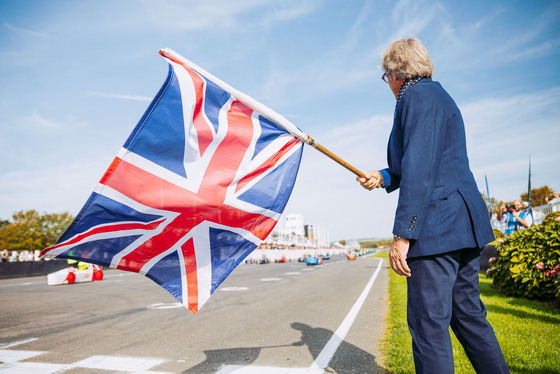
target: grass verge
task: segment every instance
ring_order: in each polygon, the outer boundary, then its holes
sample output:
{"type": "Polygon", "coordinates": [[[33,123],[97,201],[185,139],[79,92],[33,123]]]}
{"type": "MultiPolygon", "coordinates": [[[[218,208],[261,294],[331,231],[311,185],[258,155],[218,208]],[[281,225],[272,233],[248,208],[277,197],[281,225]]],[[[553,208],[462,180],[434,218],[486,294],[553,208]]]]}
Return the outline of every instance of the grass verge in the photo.
{"type": "MultiPolygon", "coordinates": [[[[480,284],[481,298],[488,311],[488,319],[495,331],[511,373],[536,374],[560,374],[560,310],[536,301],[507,297],[495,290],[492,286],[492,281],[482,274],[479,276],[480,284]]],[[[387,319],[387,331],[382,347],[384,358],[384,367],[391,373],[405,374],[414,372],[414,368],[411,347],[411,340],[408,330],[406,319],[406,279],[389,270],[389,305],[387,319]]],[[[455,374],[471,374],[475,373],[460,344],[450,330],[452,339],[455,364],[455,374]]],[[[387,253],[383,253],[379,256],[387,258],[387,253]]]]}

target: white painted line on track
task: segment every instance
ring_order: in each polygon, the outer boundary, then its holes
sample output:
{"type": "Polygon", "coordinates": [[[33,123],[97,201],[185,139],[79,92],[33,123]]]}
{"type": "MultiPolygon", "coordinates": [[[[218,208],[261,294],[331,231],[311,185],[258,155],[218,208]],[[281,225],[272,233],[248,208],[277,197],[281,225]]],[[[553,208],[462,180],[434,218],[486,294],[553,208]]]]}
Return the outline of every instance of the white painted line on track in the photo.
{"type": "Polygon", "coordinates": [[[330,361],[347,334],[356,318],[366,299],[380,271],[383,260],[381,257],[377,268],[359,297],[341,324],[310,367],[313,369],[325,369],[330,361]]]}
{"type": "Polygon", "coordinates": [[[37,281],[32,281],[17,283],[13,283],[9,281],[14,281],[14,279],[3,279],[2,281],[6,283],[1,285],[0,284],[0,288],[8,288],[6,287],[12,288],[16,286],[26,286],[34,284],[47,284],[46,279],[45,280],[37,281]]]}
{"type": "Polygon", "coordinates": [[[21,360],[25,360],[45,353],[44,351],[32,351],[10,350],[0,350],[0,361],[7,363],[13,363],[21,360]]]}
{"type": "Polygon", "coordinates": [[[137,274],[139,273],[129,272],[113,274],[104,272],[104,278],[124,277],[128,276],[132,276],[137,274]]]}
{"type": "Polygon", "coordinates": [[[63,364],[36,363],[29,362],[18,362],[14,363],[7,363],[0,366],[0,372],[8,374],[52,374],[62,372],[68,368],[68,366],[63,364]]]}
{"type": "MultiPolygon", "coordinates": [[[[230,365],[221,368],[216,374],[260,374],[264,373],[269,374],[323,374],[325,369],[350,329],[366,299],[382,267],[383,259],[380,258],[378,266],[359,297],[345,318],[310,367],[304,368],[289,368],[267,367],[244,366],[230,365]]],[[[305,270],[313,270],[311,269],[302,269],[305,270]]]]}
{"type": "Polygon", "coordinates": [[[161,303],[153,304],[146,307],[149,309],[167,309],[180,308],[184,306],[182,304],[177,302],[178,303],[161,303]]]}
{"type": "Polygon", "coordinates": [[[220,290],[225,292],[229,292],[244,291],[248,289],[248,287],[224,287],[226,288],[221,288],[220,290]]]}
{"type": "Polygon", "coordinates": [[[1,344],[0,345],[0,349],[3,349],[8,348],[33,341],[38,340],[38,338],[27,338],[29,339],[25,339],[9,343],[1,344]]]}
{"type": "Polygon", "coordinates": [[[273,281],[279,281],[282,279],[280,278],[261,278],[263,279],[259,279],[264,282],[273,281]]]}
{"type": "Polygon", "coordinates": [[[299,272],[289,272],[285,273],[285,275],[298,275],[302,273],[299,272]]]}
{"type": "Polygon", "coordinates": [[[92,356],[86,359],[71,365],[72,367],[96,369],[131,372],[146,371],[155,366],[162,364],[167,360],[159,358],[144,358],[134,357],[112,356],[106,356],[101,355],[97,356],[92,356]]]}
{"type": "Polygon", "coordinates": [[[0,348],[0,363],[0,372],[3,374],[47,374],[62,373],[71,369],[82,368],[103,370],[113,372],[143,374],[173,374],[169,372],[150,371],[151,368],[168,361],[168,359],[148,357],[112,356],[106,356],[102,355],[92,356],[78,362],[67,364],[60,364],[29,362],[19,362],[21,361],[44,354],[49,352],[39,351],[7,350],[0,348]]]}

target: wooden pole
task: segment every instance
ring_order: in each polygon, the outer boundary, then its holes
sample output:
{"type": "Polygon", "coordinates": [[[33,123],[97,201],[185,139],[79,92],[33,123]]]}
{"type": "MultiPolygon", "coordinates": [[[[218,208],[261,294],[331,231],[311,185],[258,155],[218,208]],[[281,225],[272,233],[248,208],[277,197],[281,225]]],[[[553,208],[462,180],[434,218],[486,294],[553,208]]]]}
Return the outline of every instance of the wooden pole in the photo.
{"type": "Polygon", "coordinates": [[[312,139],[306,143],[308,144],[341,165],[359,177],[366,177],[366,175],[361,171],[345,161],[321,145],[317,143],[312,139]]]}

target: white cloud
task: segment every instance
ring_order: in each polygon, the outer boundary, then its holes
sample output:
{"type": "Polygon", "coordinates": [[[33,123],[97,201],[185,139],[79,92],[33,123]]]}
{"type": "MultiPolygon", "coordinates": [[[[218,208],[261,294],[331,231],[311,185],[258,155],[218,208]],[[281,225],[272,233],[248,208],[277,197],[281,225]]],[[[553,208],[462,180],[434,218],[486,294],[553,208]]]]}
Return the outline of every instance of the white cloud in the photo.
{"type": "Polygon", "coordinates": [[[487,175],[491,185],[491,196],[501,200],[511,200],[517,198],[527,187],[529,155],[531,155],[533,175],[533,186],[538,187],[546,184],[555,189],[560,188],[560,175],[556,171],[560,162],[560,153],[553,151],[557,148],[560,137],[560,87],[553,87],[548,90],[506,97],[494,97],[471,102],[461,106],[466,128],[470,163],[481,190],[485,189],[482,176],[487,175]]]}
{"type": "Polygon", "coordinates": [[[27,29],[14,26],[8,23],[4,23],[4,28],[8,30],[14,35],[19,38],[49,38],[49,35],[45,34],[45,33],[27,29]]]}
{"type": "Polygon", "coordinates": [[[145,0],[144,5],[147,14],[150,18],[153,25],[158,28],[167,30],[184,31],[193,30],[242,29],[256,25],[267,26],[274,23],[283,22],[302,17],[315,9],[317,1],[309,0],[305,1],[297,0],[287,0],[280,3],[263,0],[253,0],[237,1],[221,0],[209,2],[169,0],[165,1],[145,0]]]}
{"type": "Polygon", "coordinates": [[[497,17],[505,12],[505,8],[498,7],[489,11],[490,12],[485,12],[482,17],[478,19],[471,23],[467,23],[463,28],[469,34],[473,32],[481,31],[486,25],[490,25],[495,22],[497,17]]]}
{"type": "Polygon", "coordinates": [[[509,35],[509,37],[490,51],[495,56],[499,56],[501,63],[505,62],[516,61],[522,59],[533,59],[537,57],[541,57],[548,54],[557,52],[560,42],[560,38],[551,38],[551,34],[549,28],[557,29],[558,17],[559,13],[556,7],[552,6],[547,9],[543,9],[537,20],[529,23],[521,23],[512,30],[515,34],[509,35]]]}
{"type": "Polygon", "coordinates": [[[108,93],[100,92],[86,91],[86,94],[103,97],[121,99],[127,100],[140,101],[150,102],[154,99],[149,97],[131,95],[119,94],[108,93]]]}
{"type": "Polygon", "coordinates": [[[445,13],[445,11],[441,4],[410,0],[401,0],[393,7],[392,21],[395,28],[389,42],[397,38],[417,36],[428,27],[434,25],[435,21],[439,19],[441,15],[445,13]]]}
{"type": "MultiPolygon", "coordinates": [[[[300,1],[296,0],[294,1],[285,1],[283,6],[278,7],[277,3],[272,8],[266,11],[262,21],[260,23],[264,26],[288,21],[301,18],[315,11],[319,4],[317,1],[312,0],[300,1]]],[[[265,4],[269,4],[267,1],[265,4]]]]}
{"type": "Polygon", "coordinates": [[[558,133],[558,119],[560,115],[560,87],[553,87],[546,90],[512,96],[491,97],[461,105],[461,109],[470,135],[475,141],[482,141],[490,138],[496,147],[527,144],[527,137],[536,134],[545,142],[550,138],[546,136],[558,133]]]}
{"type": "Polygon", "coordinates": [[[522,59],[531,59],[544,56],[551,53],[556,53],[560,45],[560,38],[555,38],[557,39],[547,40],[525,49],[519,48],[514,48],[517,46],[511,46],[511,50],[500,53],[501,56],[503,56],[503,61],[514,61],[522,59]]]}
{"type": "Polygon", "coordinates": [[[15,125],[23,130],[30,129],[58,130],[73,127],[81,127],[86,126],[86,122],[76,122],[72,119],[68,119],[63,121],[50,119],[42,115],[35,109],[32,114],[14,121],[15,125]]]}

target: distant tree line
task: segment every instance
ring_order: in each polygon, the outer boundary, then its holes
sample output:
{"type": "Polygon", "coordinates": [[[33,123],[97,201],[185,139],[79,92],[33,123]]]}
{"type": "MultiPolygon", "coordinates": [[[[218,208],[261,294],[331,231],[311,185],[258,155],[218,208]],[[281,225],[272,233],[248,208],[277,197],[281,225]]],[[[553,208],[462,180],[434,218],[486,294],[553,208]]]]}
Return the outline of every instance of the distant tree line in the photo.
{"type": "Polygon", "coordinates": [[[359,241],[361,249],[362,248],[370,248],[372,249],[380,247],[387,247],[391,246],[392,242],[392,237],[390,238],[373,239],[367,240],[361,240],[359,241]]]}
{"type": "Polygon", "coordinates": [[[14,212],[11,220],[0,220],[0,250],[6,249],[10,251],[30,250],[29,251],[41,250],[55,243],[58,238],[70,224],[73,220],[73,216],[67,212],[61,213],[50,213],[40,214],[34,210],[14,212]]]}

